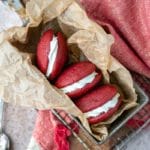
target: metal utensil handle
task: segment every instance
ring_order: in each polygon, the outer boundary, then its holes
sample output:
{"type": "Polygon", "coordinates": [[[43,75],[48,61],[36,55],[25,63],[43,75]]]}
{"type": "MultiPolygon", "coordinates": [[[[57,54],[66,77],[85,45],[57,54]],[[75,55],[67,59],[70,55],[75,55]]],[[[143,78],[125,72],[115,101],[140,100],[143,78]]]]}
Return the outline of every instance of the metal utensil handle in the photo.
{"type": "Polygon", "coordinates": [[[0,133],[2,133],[2,129],[3,117],[3,113],[4,103],[2,99],[0,97],[0,133]]]}

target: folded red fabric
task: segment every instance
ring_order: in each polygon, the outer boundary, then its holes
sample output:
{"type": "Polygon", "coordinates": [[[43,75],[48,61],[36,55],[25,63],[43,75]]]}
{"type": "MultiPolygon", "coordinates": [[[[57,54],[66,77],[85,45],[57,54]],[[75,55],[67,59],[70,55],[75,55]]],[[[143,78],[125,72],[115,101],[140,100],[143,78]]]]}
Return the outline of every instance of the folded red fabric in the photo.
{"type": "Polygon", "coordinates": [[[42,150],[69,150],[70,148],[69,143],[67,139],[71,134],[71,132],[53,115],[51,111],[47,110],[43,111],[39,111],[37,117],[36,123],[33,133],[34,142],[35,140],[37,144],[42,150]]]}
{"type": "MultiPolygon", "coordinates": [[[[149,113],[150,108],[150,104],[148,104],[140,111],[138,111],[140,112],[133,117],[133,118],[128,121],[126,125],[128,126],[126,127],[138,128],[144,124],[149,118],[150,120],[150,111],[149,113]]],[[[150,126],[150,123],[149,124],[150,126]]]]}
{"type": "MultiPolygon", "coordinates": [[[[128,121],[127,126],[129,126],[134,128],[138,128],[144,124],[149,118],[150,120],[150,100],[149,103],[141,110],[131,119],[128,121]]],[[[149,98],[150,96],[150,80],[145,77],[142,76],[136,73],[132,73],[133,78],[136,82],[145,92],[148,96],[149,98]]]]}
{"type": "Polygon", "coordinates": [[[105,28],[107,27],[115,39],[115,42],[112,47],[111,50],[112,55],[116,57],[119,61],[129,69],[144,75],[150,78],[150,41],[149,43],[150,35],[150,1],[148,0],[137,1],[129,0],[116,0],[112,1],[108,0],[80,0],[83,5],[87,11],[88,15],[105,28]]]}

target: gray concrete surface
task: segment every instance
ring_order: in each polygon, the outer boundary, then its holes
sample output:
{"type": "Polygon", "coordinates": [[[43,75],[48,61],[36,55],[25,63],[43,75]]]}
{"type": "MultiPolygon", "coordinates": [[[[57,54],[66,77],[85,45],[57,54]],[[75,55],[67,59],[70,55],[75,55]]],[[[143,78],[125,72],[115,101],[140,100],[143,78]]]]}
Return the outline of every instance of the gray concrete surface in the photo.
{"type": "MultiPolygon", "coordinates": [[[[15,106],[8,104],[5,103],[4,122],[4,131],[7,133],[11,140],[11,150],[26,150],[28,144],[34,127],[36,116],[36,112],[35,110],[30,108],[26,108],[15,106]]],[[[134,139],[130,141],[128,145],[126,146],[126,150],[149,150],[150,148],[150,142],[149,144],[150,136],[150,127],[148,127],[142,132],[134,139]]],[[[75,146],[79,150],[83,150],[83,148],[72,136],[71,141],[71,145],[72,143],[71,150],[73,150],[75,146]]]]}
{"type": "Polygon", "coordinates": [[[5,103],[4,108],[5,109],[4,116],[4,130],[8,135],[10,137],[11,143],[11,150],[25,150],[29,142],[30,138],[32,134],[32,131],[34,127],[36,116],[36,111],[34,109],[26,108],[15,106],[8,104],[5,103]]]}
{"type": "Polygon", "coordinates": [[[150,141],[149,143],[150,139],[150,126],[146,128],[141,132],[133,139],[129,142],[126,148],[126,150],[150,150],[150,141]]]}

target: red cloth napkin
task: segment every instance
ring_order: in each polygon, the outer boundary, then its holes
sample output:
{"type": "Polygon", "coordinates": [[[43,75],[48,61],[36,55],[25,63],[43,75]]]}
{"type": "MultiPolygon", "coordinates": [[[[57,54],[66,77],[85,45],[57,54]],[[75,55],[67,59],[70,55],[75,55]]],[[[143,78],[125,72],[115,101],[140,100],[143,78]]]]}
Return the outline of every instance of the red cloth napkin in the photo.
{"type": "Polygon", "coordinates": [[[36,124],[33,132],[33,136],[34,140],[40,149],[45,150],[69,150],[70,148],[69,143],[67,139],[71,134],[71,133],[57,118],[53,115],[51,111],[47,110],[43,111],[39,111],[37,117],[36,124]]]}
{"type": "Polygon", "coordinates": [[[118,59],[121,63],[129,69],[136,72],[146,76],[150,79],[150,41],[149,43],[150,35],[150,0],[96,0],[80,0],[83,5],[85,8],[89,16],[95,20],[99,24],[104,26],[106,30],[112,33],[115,39],[115,42],[112,47],[111,50],[112,55],[118,59]]]}

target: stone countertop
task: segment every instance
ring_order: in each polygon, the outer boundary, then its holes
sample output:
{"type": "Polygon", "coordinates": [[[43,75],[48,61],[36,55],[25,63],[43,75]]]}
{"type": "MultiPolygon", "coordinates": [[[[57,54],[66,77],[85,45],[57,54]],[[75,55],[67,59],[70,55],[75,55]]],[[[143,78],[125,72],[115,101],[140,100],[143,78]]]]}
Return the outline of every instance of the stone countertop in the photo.
{"type": "Polygon", "coordinates": [[[36,118],[36,112],[34,109],[26,108],[15,106],[8,104],[5,103],[4,108],[5,112],[4,113],[4,120],[3,127],[4,125],[4,130],[9,137],[10,137],[11,141],[11,150],[26,150],[28,144],[30,140],[34,126],[36,118]]]}
{"type": "Polygon", "coordinates": [[[150,148],[150,141],[149,143],[150,137],[150,126],[147,127],[141,132],[133,139],[127,144],[129,145],[126,145],[126,150],[149,150],[150,148]]]}
{"type": "MultiPolygon", "coordinates": [[[[30,108],[26,108],[17,106],[15,106],[8,104],[5,103],[4,108],[4,130],[10,138],[11,140],[11,150],[26,150],[27,147],[31,137],[35,122],[36,118],[36,110],[30,108]]],[[[148,150],[150,146],[149,140],[150,138],[150,127],[149,127],[144,130],[144,131],[140,133],[140,137],[139,134],[135,139],[131,140],[127,146],[126,145],[126,150],[148,150]]],[[[69,139],[71,144],[71,150],[75,150],[76,149],[80,150],[84,150],[84,149],[80,143],[73,137],[72,137],[69,139]]],[[[110,149],[109,143],[105,144],[105,145],[98,147],[98,149],[100,148],[104,150],[108,150],[110,149]]]]}

